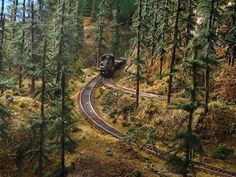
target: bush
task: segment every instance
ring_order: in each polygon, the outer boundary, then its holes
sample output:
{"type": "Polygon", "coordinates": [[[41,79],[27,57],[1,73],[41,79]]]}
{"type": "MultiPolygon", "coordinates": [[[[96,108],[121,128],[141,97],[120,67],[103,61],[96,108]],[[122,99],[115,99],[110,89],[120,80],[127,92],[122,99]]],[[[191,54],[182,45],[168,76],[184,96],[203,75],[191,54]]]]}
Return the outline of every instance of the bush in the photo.
{"type": "Polygon", "coordinates": [[[132,177],[141,177],[142,176],[140,171],[136,169],[135,168],[132,172],[132,177]]]}
{"type": "Polygon", "coordinates": [[[114,106],[115,102],[116,104],[118,100],[122,95],[122,93],[121,92],[112,90],[113,91],[108,91],[110,92],[106,93],[102,99],[102,101],[103,111],[106,112],[110,110],[110,107],[114,106]]]}
{"type": "Polygon", "coordinates": [[[131,104],[123,106],[119,111],[119,114],[126,114],[134,110],[135,109],[135,105],[136,104],[132,103],[131,104]]]}
{"type": "Polygon", "coordinates": [[[157,113],[161,114],[160,113],[160,112],[157,106],[152,103],[154,102],[152,102],[148,104],[147,105],[145,108],[145,112],[144,110],[145,115],[144,118],[149,119],[153,118],[153,116],[157,113]]]}
{"type": "Polygon", "coordinates": [[[57,164],[57,165],[53,167],[53,169],[49,171],[46,175],[46,177],[60,177],[60,170],[61,170],[60,166],[61,168],[60,164],[57,164]]]}
{"type": "Polygon", "coordinates": [[[186,90],[184,90],[179,92],[176,94],[177,99],[178,98],[188,98],[189,97],[189,93],[186,92],[186,90]]]}
{"type": "Polygon", "coordinates": [[[227,145],[223,144],[224,145],[220,145],[216,147],[212,147],[210,151],[210,155],[215,158],[217,158],[222,160],[226,160],[229,156],[231,154],[233,154],[233,150],[227,147],[227,145]]]}
{"type": "Polygon", "coordinates": [[[152,123],[155,127],[162,125],[163,121],[159,118],[157,118],[153,120],[152,123]]]}
{"type": "Polygon", "coordinates": [[[236,82],[235,78],[236,74],[236,67],[226,66],[224,66],[221,71],[221,72],[218,77],[215,78],[214,85],[215,90],[214,92],[216,97],[229,102],[234,101],[236,98],[236,82]]]}
{"type": "Polygon", "coordinates": [[[113,111],[110,113],[109,114],[110,119],[111,118],[115,118],[115,116],[118,112],[117,109],[113,109],[115,110],[113,111]]]}
{"type": "Polygon", "coordinates": [[[19,107],[22,109],[26,107],[26,104],[24,102],[20,102],[19,107]]]}
{"type": "Polygon", "coordinates": [[[179,174],[183,174],[184,170],[185,170],[184,167],[184,160],[176,156],[171,156],[168,160],[166,164],[165,164],[168,170],[175,173],[179,174]]]}
{"type": "Polygon", "coordinates": [[[128,127],[132,125],[128,122],[126,121],[124,122],[122,122],[122,126],[124,127],[128,127]]]}

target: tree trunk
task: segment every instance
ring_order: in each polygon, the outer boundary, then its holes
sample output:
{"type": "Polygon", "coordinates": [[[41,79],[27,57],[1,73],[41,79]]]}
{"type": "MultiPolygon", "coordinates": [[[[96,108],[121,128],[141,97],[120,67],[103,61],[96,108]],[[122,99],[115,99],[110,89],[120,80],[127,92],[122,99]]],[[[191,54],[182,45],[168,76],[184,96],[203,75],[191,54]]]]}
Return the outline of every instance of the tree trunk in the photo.
{"type": "MultiPolygon", "coordinates": [[[[186,29],[186,34],[185,43],[185,47],[186,49],[189,43],[191,33],[191,29],[189,28],[191,28],[191,24],[192,10],[192,0],[189,0],[189,4],[188,15],[186,29]]],[[[187,57],[188,53],[186,50],[185,54],[185,58],[187,57]]]]}
{"type": "Polygon", "coordinates": [[[142,12],[142,0],[139,0],[138,3],[138,18],[137,35],[137,53],[136,70],[136,108],[138,108],[139,104],[140,85],[140,75],[141,65],[140,67],[141,61],[139,60],[141,60],[140,56],[141,42],[141,28],[142,12]]]}
{"type": "MultiPolygon", "coordinates": [[[[208,46],[207,55],[205,61],[206,67],[204,75],[205,87],[205,102],[204,115],[206,116],[208,112],[209,93],[209,76],[210,70],[209,63],[208,59],[209,61],[209,53],[211,49],[212,51],[212,43],[209,35],[208,40],[208,46]]],[[[211,2],[211,10],[209,16],[210,14],[208,25],[208,29],[210,30],[212,29],[213,21],[213,13],[214,5],[215,1],[213,0],[211,2]]]]}
{"type": "Polygon", "coordinates": [[[160,64],[159,75],[159,79],[162,79],[162,74],[163,70],[162,72],[163,68],[163,63],[164,57],[164,53],[163,48],[161,54],[162,52],[162,54],[160,58],[160,64]]]}
{"type": "MultiPolygon", "coordinates": [[[[196,64],[193,64],[193,65],[190,72],[192,71],[192,80],[191,97],[191,102],[192,106],[195,105],[196,101],[196,97],[197,79],[196,80],[197,71],[196,64]]],[[[189,166],[191,162],[191,147],[189,141],[191,140],[187,139],[186,146],[185,163],[185,168],[184,172],[183,177],[188,177],[188,172],[189,166]]],[[[192,132],[192,122],[195,109],[196,108],[194,108],[190,110],[189,115],[187,131],[187,134],[191,134],[192,132]]],[[[194,53],[193,56],[195,61],[197,58],[197,48],[194,48],[194,53]]]]}
{"type": "Polygon", "coordinates": [[[5,25],[5,16],[4,12],[5,8],[5,2],[6,1],[2,0],[1,9],[1,24],[0,24],[2,29],[1,32],[0,41],[1,39],[0,44],[0,70],[2,70],[3,56],[3,47],[4,41],[5,25]]]}
{"type": "MultiPolygon", "coordinates": [[[[72,0],[69,0],[69,4],[68,13],[70,15],[72,11],[72,0]]],[[[78,3],[79,3],[79,2],[78,1],[78,3]]]]}
{"type": "MultiPolygon", "coordinates": [[[[160,56],[160,62],[159,75],[159,79],[162,79],[162,75],[163,71],[162,72],[163,68],[164,58],[165,53],[164,46],[162,46],[160,56]]],[[[165,34],[168,19],[167,15],[168,15],[166,11],[165,10],[164,17],[163,24],[164,22],[164,24],[161,30],[162,34],[160,38],[161,38],[161,39],[164,44],[165,38],[166,38],[164,34],[165,34]]],[[[168,5],[168,0],[166,0],[165,3],[165,7],[169,6],[168,5]]]]}
{"type": "Polygon", "coordinates": [[[178,38],[177,40],[178,34],[178,29],[180,13],[181,8],[181,4],[180,0],[177,1],[178,5],[178,9],[177,7],[175,22],[174,33],[173,45],[171,61],[170,65],[169,74],[168,88],[167,99],[167,104],[169,104],[171,100],[172,88],[173,76],[174,66],[176,57],[176,53],[178,38]]]}
{"type": "Polygon", "coordinates": [[[64,177],[65,175],[65,133],[64,131],[65,125],[64,121],[65,123],[65,115],[64,115],[66,110],[65,105],[65,68],[62,68],[61,81],[61,102],[62,100],[61,107],[62,105],[61,110],[61,120],[62,118],[61,123],[61,177],[64,177]]]}
{"type": "Polygon", "coordinates": [[[231,66],[234,66],[236,54],[236,47],[234,45],[233,49],[232,60],[231,66]]]}
{"type": "MultiPolygon", "coordinates": [[[[118,59],[119,57],[119,36],[120,38],[119,31],[119,25],[117,25],[115,30],[116,40],[115,53],[114,57],[115,55],[115,59],[118,59]]],[[[116,14],[117,22],[119,23],[120,8],[120,4],[119,0],[115,1],[117,2],[116,5],[116,14]]]]}
{"type": "MultiPolygon", "coordinates": [[[[16,28],[15,28],[17,17],[17,12],[18,4],[18,0],[14,0],[13,3],[13,8],[14,8],[12,12],[12,17],[13,15],[12,22],[13,20],[12,35],[12,40],[16,40],[15,39],[16,28]]],[[[9,69],[8,69],[10,73],[12,69],[12,61],[10,58],[9,65],[9,69]]]]}
{"type": "MultiPolygon", "coordinates": [[[[35,46],[34,47],[35,40],[34,42],[35,38],[35,36],[34,32],[35,34],[34,23],[34,1],[32,1],[31,4],[31,61],[33,65],[35,64],[33,64],[34,62],[34,54],[35,46]]],[[[35,66],[33,66],[31,69],[31,91],[30,91],[32,95],[35,91],[35,66]]]]}
{"type": "Polygon", "coordinates": [[[99,28],[98,41],[97,52],[96,61],[96,65],[98,68],[100,64],[101,50],[102,43],[103,37],[103,28],[104,18],[102,13],[103,11],[105,0],[102,0],[100,5],[99,20],[99,28]]]}
{"type": "MultiPolygon", "coordinates": [[[[234,66],[236,55],[236,46],[234,46],[233,49],[232,62],[231,66],[234,66]]],[[[236,0],[234,0],[234,11],[233,18],[234,16],[233,24],[231,25],[235,26],[236,24],[236,19],[235,21],[236,17],[236,0]]]]}
{"type": "Polygon", "coordinates": [[[47,46],[47,42],[45,39],[44,44],[44,52],[42,62],[42,68],[41,70],[42,74],[42,78],[41,95],[41,108],[40,115],[41,119],[40,124],[40,134],[39,151],[39,177],[43,177],[43,153],[44,141],[44,137],[45,119],[44,111],[45,97],[45,83],[46,85],[45,76],[45,64],[46,60],[47,46]]]}
{"type": "MultiPolygon", "coordinates": [[[[151,56],[152,54],[150,66],[153,66],[154,62],[154,55],[156,47],[157,47],[156,44],[157,41],[156,36],[158,26],[157,19],[158,21],[157,17],[158,18],[157,12],[154,12],[155,17],[154,18],[154,28],[152,32],[152,43],[151,56]]],[[[155,2],[156,7],[152,7],[157,9],[156,10],[158,9],[158,2],[159,1],[155,2]]]]}
{"type": "MultiPolygon", "coordinates": [[[[21,59],[23,59],[24,52],[25,48],[25,32],[23,28],[22,32],[21,47],[21,59]]],[[[22,63],[20,63],[19,74],[19,88],[23,87],[22,86],[22,72],[23,68],[22,63]]],[[[22,22],[23,20],[23,25],[25,25],[25,17],[26,13],[25,15],[26,9],[26,0],[23,0],[23,17],[22,22]]]]}
{"type": "Polygon", "coordinates": [[[62,60],[63,49],[64,45],[64,24],[65,16],[64,18],[65,8],[65,1],[63,1],[62,4],[61,11],[61,15],[60,30],[59,48],[58,51],[57,66],[57,71],[56,82],[57,84],[60,80],[60,78],[61,72],[60,74],[62,67],[62,62],[64,62],[60,60],[62,60]]]}

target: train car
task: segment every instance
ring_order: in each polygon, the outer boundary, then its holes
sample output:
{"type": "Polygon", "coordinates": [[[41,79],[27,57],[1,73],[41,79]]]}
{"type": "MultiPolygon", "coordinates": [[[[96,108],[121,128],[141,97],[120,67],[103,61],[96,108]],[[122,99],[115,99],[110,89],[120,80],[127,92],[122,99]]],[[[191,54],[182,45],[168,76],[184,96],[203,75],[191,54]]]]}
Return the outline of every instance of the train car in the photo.
{"type": "Polygon", "coordinates": [[[100,72],[101,76],[106,77],[112,77],[114,69],[115,64],[115,60],[113,55],[111,54],[105,54],[101,57],[100,68],[100,72]]]}
{"type": "Polygon", "coordinates": [[[121,58],[115,59],[115,57],[111,54],[105,54],[101,57],[100,68],[100,73],[102,77],[104,77],[108,78],[112,77],[115,70],[120,68],[126,63],[126,59],[125,58],[121,58]]]}
{"type": "Polygon", "coordinates": [[[124,64],[125,66],[126,60],[127,59],[120,57],[122,58],[115,59],[115,64],[114,69],[118,69],[122,67],[124,64]]]}

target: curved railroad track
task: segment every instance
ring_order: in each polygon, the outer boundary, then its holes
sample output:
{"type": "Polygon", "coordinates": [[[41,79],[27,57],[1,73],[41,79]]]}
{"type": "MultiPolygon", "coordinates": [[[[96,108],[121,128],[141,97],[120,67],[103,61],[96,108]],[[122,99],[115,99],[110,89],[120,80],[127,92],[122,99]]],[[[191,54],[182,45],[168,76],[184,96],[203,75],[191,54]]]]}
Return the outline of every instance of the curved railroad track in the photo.
{"type": "MultiPolygon", "coordinates": [[[[83,113],[84,114],[85,114],[89,121],[99,129],[106,133],[111,135],[115,137],[115,138],[122,139],[123,135],[125,134],[110,125],[103,120],[102,119],[96,111],[94,107],[93,99],[92,94],[95,87],[103,81],[102,77],[98,75],[87,84],[82,90],[79,95],[78,100],[79,107],[83,113]]],[[[210,165],[198,162],[193,162],[195,163],[195,167],[197,170],[222,177],[236,177],[236,172],[231,171],[226,169],[220,168],[210,165]]],[[[166,159],[166,157],[165,152],[160,150],[154,151],[150,149],[146,148],[145,151],[162,159],[166,159]]],[[[113,89],[118,89],[124,91],[127,93],[132,94],[129,89],[119,89],[119,86],[113,89]],[[126,92],[127,90],[130,92],[126,92]]],[[[150,98],[150,94],[146,93],[146,94],[144,92],[143,96],[147,94],[149,95],[150,98]]],[[[110,82],[112,82],[111,79],[110,82]]]]}
{"type": "MultiPolygon", "coordinates": [[[[117,90],[119,90],[127,94],[135,95],[136,94],[135,91],[128,88],[117,85],[112,79],[105,79],[104,78],[103,83],[106,87],[111,88],[117,90]]],[[[162,100],[166,100],[166,96],[159,95],[151,93],[141,92],[140,93],[140,97],[145,97],[155,99],[162,100]]]]}

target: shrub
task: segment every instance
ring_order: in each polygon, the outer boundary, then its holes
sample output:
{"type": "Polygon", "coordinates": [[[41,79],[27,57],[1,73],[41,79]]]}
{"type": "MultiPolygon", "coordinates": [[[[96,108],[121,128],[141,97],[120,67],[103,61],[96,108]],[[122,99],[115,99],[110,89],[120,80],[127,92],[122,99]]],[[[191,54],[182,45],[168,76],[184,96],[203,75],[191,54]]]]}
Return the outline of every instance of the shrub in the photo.
{"type": "Polygon", "coordinates": [[[119,114],[127,114],[135,109],[135,105],[136,104],[132,103],[131,104],[123,106],[119,111],[119,114]]]}
{"type": "Polygon", "coordinates": [[[156,127],[162,125],[163,121],[159,118],[155,118],[152,122],[152,124],[156,127]]]}
{"type": "Polygon", "coordinates": [[[19,107],[22,109],[26,107],[26,104],[24,102],[20,102],[19,107]]]}
{"type": "Polygon", "coordinates": [[[220,145],[216,147],[212,147],[210,151],[210,155],[215,158],[221,159],[222,160],[226,160],[229,156],[229,155],[233,153],[233,150],[227,147],[227,145],[223,144],[224,145],[220,145]]]}
{"type": "Polygon", "coordinates": [[[125,127],[129,127],[131,124],[129,122],[125,121],[126,122],[122,122],[122,126],[125,127]]]}
{"type": "Polygon", "coordinates": [[[181,91],[176,94],[177,99],[178,98],[188,98],[189,97],[189,93],[186,92],[186,90],[183,90],[181,91]]]}
{"type": "Polygon", "coordinates": [[[141,177],[141,172],[139,170],[135,169],[132,171],[132,177],[141,177]]]}
{"type": "Polygon", "coordinates": [[[110,113],[109,114],[110,119],[111,118],[115,118],[115,116],[118,112],[117,109],[115,109],[110,113]]]}
{"type": "Polygon", "coordinates": [[[157,106],[152,103],[154,102],[152,102],[148,104],[147,105],[145,108],[145,112],[144,110],[145,115],[144,118],[149,119],[153,118],[153,117],[156,113],[160,113],[160,112],[157,106]]]}
{"type": "MultiPolygon", "coordinates": [[[[207,117],[203,119],[200,123],[197,131],[201,133],[202,134],[204,139],[213,140],[216,142],[221,142],[233,138],[234,130],[233,124],[235,123],[235,111],[231,109],[226,105],[223,103],[219,101],[211,101],[209,104],[209,111],[207,117]]],[[[198,118],[200,121],[203,116],[200,115],[200,119],[198,118]]]]}
{"type": "Polygon", "coordinates": [[[172,172],[179,174],[183,174],[184,170],[184,160],[176,156],[171,156],[168,160],[165,165],[166,165],[167,169],[172,172]]]}
{"type": "Polygon", "coordinates": [[[117,103],[118,100],[122,95],[123,94],[118,91],[111,90],[113,91],[110,91],[104,95],[104,97],[102,99],[102,104],[104,112],[108,111],[110,110],[110,106],[111,107],[115,104],[113,103],[117,103]]]}
{"type": "Polygon", "coordinates": [[[235,100],[236,98],[236,82],[235,78],[236,74],[236,67],[226,66],[224,66],[221,72],[217,78],[216,79],[214,83],[215,93],[216,97],[230,102],[235,100]]]}

